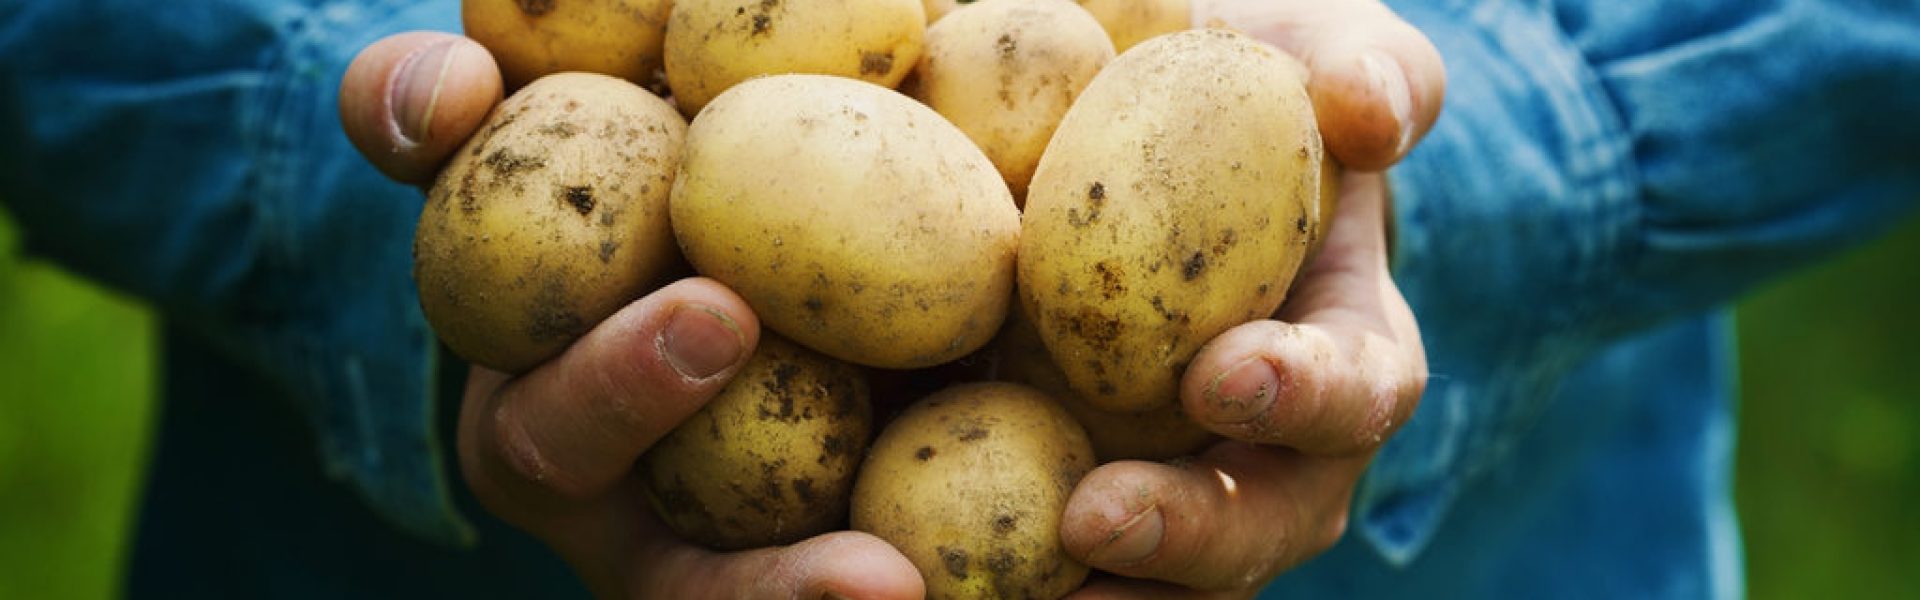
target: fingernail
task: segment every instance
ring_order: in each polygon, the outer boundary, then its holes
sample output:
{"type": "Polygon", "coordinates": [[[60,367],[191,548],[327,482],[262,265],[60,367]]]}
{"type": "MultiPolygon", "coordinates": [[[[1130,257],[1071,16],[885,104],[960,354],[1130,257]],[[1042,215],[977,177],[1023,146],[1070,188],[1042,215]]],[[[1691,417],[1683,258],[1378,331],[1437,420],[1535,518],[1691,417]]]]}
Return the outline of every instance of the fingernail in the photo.
{"type": "Polygon", "coordinates": [[[1137,563],[1148,558],[1156,552],[1164,534],[1164,520],[1156,505],[1134,516],[1108,534],[1107,539],[1089,553],[1088,559],[1091,566],[1119,566],[1137,563]]]}
{"type": "Polygon", "coordinates": [[[1268,410],[1277,394],[1280,384],[1274,368],[1259,357],[1247,358],[1219,375],[1208,386],[1206,399],[1209,410],[1205,416],[1208,421],[1226,424],[1241,423],[1251,420],[1268,410]]]}
{"type": "Polygon", "coordinates": [[[698,305],[682,305],[675,308],[658,339],[659,348],[667,362],[680,374],[691,379],[705,379],[716,375],[741,359],[744,342],[737,326],[729,317],[711,308],[698,305]]]}
{"type": "Polygon", "coordinates": [[[833,591],[827,591],[821,595],[822,600],[851,600],[849,597],[833,591]]]}
{"type": "Polygon", "coordinates": [[[1410,85],[1403,70],[1393,58],[1377,51],[1369,51],[1361,56],[1362,67],[1366,72],[1373,87],[1384,95],[1399,132],[1395,155],[1404,153],[1410,147],[1414,128],[1410,85]]]}
{"type": "Polygon", "coordinates": [[[394,123],[405,142],[422,143],[431,137],[430,126],[444,80],[452,62],[454,45],[460,40],[447,40],[417,50],[403,60],[403,64],[396,70],[389,92],[388,105],[394,123]]]}

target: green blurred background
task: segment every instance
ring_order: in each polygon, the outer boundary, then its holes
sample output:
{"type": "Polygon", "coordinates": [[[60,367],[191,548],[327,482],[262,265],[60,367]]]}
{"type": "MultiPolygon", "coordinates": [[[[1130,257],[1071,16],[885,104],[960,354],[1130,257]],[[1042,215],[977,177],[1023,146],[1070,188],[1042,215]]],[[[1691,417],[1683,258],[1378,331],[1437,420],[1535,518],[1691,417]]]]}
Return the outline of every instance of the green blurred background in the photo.
{"type": "MultiPolygon", "coordinates": [[[[1920,597],[1920,581],[1911,572],[1920,559],[1920,459],[1920,319],[1909,313],[1920,304],[1920,222],[1914,219],[1894,235],[1761,290],[1739,305],[1743,389],[1737,494],[1747,541],[1749,589],[1755,598],[1860,597],[1920,597]]],[[[116,597],[144,452],[151,438],[150,421],[156,380],[155,318],[139,304],[19,255],[17,234],[0,214],[0,406],[0,598],[88,599],[116,597]]]]}

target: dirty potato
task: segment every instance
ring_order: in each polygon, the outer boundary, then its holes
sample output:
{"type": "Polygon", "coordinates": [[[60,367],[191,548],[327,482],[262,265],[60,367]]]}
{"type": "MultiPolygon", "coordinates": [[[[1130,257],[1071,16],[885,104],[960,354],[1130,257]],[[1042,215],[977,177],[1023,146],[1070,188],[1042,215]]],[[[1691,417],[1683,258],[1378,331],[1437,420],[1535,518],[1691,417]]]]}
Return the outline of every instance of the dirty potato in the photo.
{"type": "Polygon", "coordinates": [[[912,561],[925,579],[927,598],[1057,598],[1079,587],[1089,569],[1068,557],[1057,533],[1071,489],[1095,464],[1085,435],[1069,415],[1038,390],[1008,383],[980,383],[948,388],[913,405],[887,425],[875,442],[855,484],[851,519],[854,530],[869,532],[891,543],[912,561]]]}
{"type": "Polygon", "coordinates": [[[498,62],[507,89],[512,90],[542,76],[565,71],[593,72],[616,76],[645,86],[651,83],[661,67],[665,30],[672,0],[462,0],[462,18],[465,34],[488,48],[498,62]]]}
{"type": "Polygon", "coordinates": [[[1139,43],[1153,37],[1190,28],[1192,17],[1191,0],[1079,0],[1079,4],[1095,17],[1107,32],[1118,52],[1124,52],[1139,43]]]}
{"type": "Polygon", "coordinates": [[[888,87],[897,87],[920,57],[927,19],[920,0],[679,0],[673,4],[665,47],[665,74],[679,107],[690,117],[727,88],[756,76],[785,73],[814,73],[860,79],[888,87]]]}
{"type": "Polygon", "coordinates": [[[984,345],[1001,325],[1010,303],[1020,218],[1007,189],[986,157],[940,115],[894,91],[852,79],[814,75],[780,75],[751,80],[722,95],[694,120],[687,137],[685,160],[671,194],[673,232],[694,269],[737,290],[766,326],[808,347],[850,362],[895,370],[948,363],[984,345]]]}
{"type": "Polygon", "coordinates": [[[872,412],[868,385],[859,369],[805,349],[775,336],[763,334],[755,353],[717,396],[646,452],[638,464],[649,502],[656,514],[683,538],[721,551],[788,544],[844,526],[855,474],[870,436],[872,412]]]}
{"type": "Polygon", "coordinates": [[[1202,345],[1231,326],[1270,316],[1285,296],[1316,226],[1322,147],[1304,87],[1304,68],[1274,48],[1227,30],[1194,30],[1155,38],[1115,59],[1088,87],[1064,119],[1038,167],[1027,200],[1018,265],[1022,305],[1075,392],[1102,410],[1139,413],[1173,403],[1184,368],[1202,345]]]}
{"type": "Polygon", "coordinates": [[[1057,124],[1079,93],[1114,55],[1113,47],[1097,21],[1069,0],[988,0],[959,9],[927,30],[926,49],[905,92],[927,104],[962,130],[995,163],[1017,200],[1023,198],[1034,168],[1057,124]]]}
{"type": "Polygon", "coordinates": [[[991,346],[998,379],[1027,385],[1045,393],[1065,408],[1086,431],[1096,458],[1101,463],[1118,460],[1164,460],[1194,454],[1218,438],[1188,418],[1178,401],[1141,413],[1112,412],[1097,408],[1072,391],[1060,369],[1052,361],[1031,322],[1015,309],[1006,326],[991,346]]]}
{"type": "Polygon", "coordinates": [[[505,100],[443,170],[430,190],[415,236],[414,273],[422,307],[433,328],[456,354],[476,364],[507,372],[521,372],[553,356],[605,317],[658,285],[681,265],[668,222],[667,200],[685,136],[685,122],[663,100],[626,81],[601,75],[568,72],[539,79],[505,100]]]}

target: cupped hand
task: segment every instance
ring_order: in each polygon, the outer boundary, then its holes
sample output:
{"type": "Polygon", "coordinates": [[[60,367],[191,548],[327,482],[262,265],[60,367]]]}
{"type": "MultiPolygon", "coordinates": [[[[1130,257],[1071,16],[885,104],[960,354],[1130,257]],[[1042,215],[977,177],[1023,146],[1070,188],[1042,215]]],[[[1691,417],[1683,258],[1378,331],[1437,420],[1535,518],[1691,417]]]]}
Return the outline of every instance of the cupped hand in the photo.
{"type": "MultiPolygon", "coordinates": [[[[711,552],[678,540],[649,510],[632,469],[641,454],[720,391],[751,354],[760,336],[758,320],[742,299],[716,281],[697,278],[677,282],[635,301],[597,325],[560,355],[517,377],[474,366],[460,409],[457,450],[466,482],[488,510],[545,542],[573,567],[595,594],[604,598],[920,598],[924,585],[912,564],[884,541],[860,532],[832,532],[788,546],[729,553],[711,552]]],[[[340,113],[346,135],[375,166],[397,181],[426,186],[448,156],[470,137],[501,97],[500,73],[486,50],[466,37],[415,31],[388,37],[362,50],[341,81],[340,113]]]]}
{"type": "Polygon", "coordinates": [[[1076,598],[1251,597],[1270,579],[1328,549],[1344,534],[1352,492],[1374,453],[1412,413],[1426,384],[1426,362],[1414,316],[1390,277],[1386,230],[1391,204],[1379,169],[1398,161],[1432,124],[1444,93],[1444,74],[1437,53],[1424,37],[1375,0],[1341,2],[1202,0],[1195,5],[1197,23],[1222,22],[1288,50],[1309,65],[1309,91],[1329,153],[1350,168],[1342,177],[1338,203],[1324,248],[1298,279],[1275,318],[1241,325],[1216,337],[1195,357],[1182,379],[1181,400],[1188,416],[1226,439],[1189,460],[1166,464],[1126,460],[1101,466],[1081,481],[1071,498],[1061,526],[1062,539],[1071,554],[1110,574],[1092,579],[1076,598]]]}

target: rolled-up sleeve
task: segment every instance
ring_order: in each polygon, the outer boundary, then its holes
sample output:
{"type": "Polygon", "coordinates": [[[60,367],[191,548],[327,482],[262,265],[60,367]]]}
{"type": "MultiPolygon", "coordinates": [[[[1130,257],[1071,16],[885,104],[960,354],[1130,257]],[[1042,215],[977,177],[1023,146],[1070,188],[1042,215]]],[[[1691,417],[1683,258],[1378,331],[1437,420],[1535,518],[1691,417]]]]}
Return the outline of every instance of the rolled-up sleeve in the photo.
{"type": "Polygon", "coordinates": [[[1904,2],[1629,1],[1389,2],[1433,41],[1449,66],[1448,104],[1426,141],[1389,174],[1397,208],[1395,276],[1420,320],[1433,374],[1418,413],[1381,453],[1358,492],[1354,530],[1390,561],[1404,564],[1419,553],[1463,487],[1500,460],[1551,397],[1563,373],[1613,341],[1669,320],[1726,303],[1753,285],[1889,229],[1920,199],[1920,123],[1910,107],[1920,92],[1920,15],[1904,2]]]}
{"type": "Polygon", "coordinates": [[[451,507],[432,431],[433,336],[420,314],[408,274],[411,232],[419,209],[419,192],[385,180],[356,154],[339,130],[336,85],[355,52],[383,35],[406,29],[458,30],[455,2],[238,0],[180,3],[94,1],[8,3],[0,13],[0,114],[0,199],[21,225],[28,250],[153,303],[171,326],[209,341],[236,363],[264,375],[313,420],[328,474],[352,483],[380,512],[411,531],[440,540],[466,540],[469,529],[451,507]]]}

